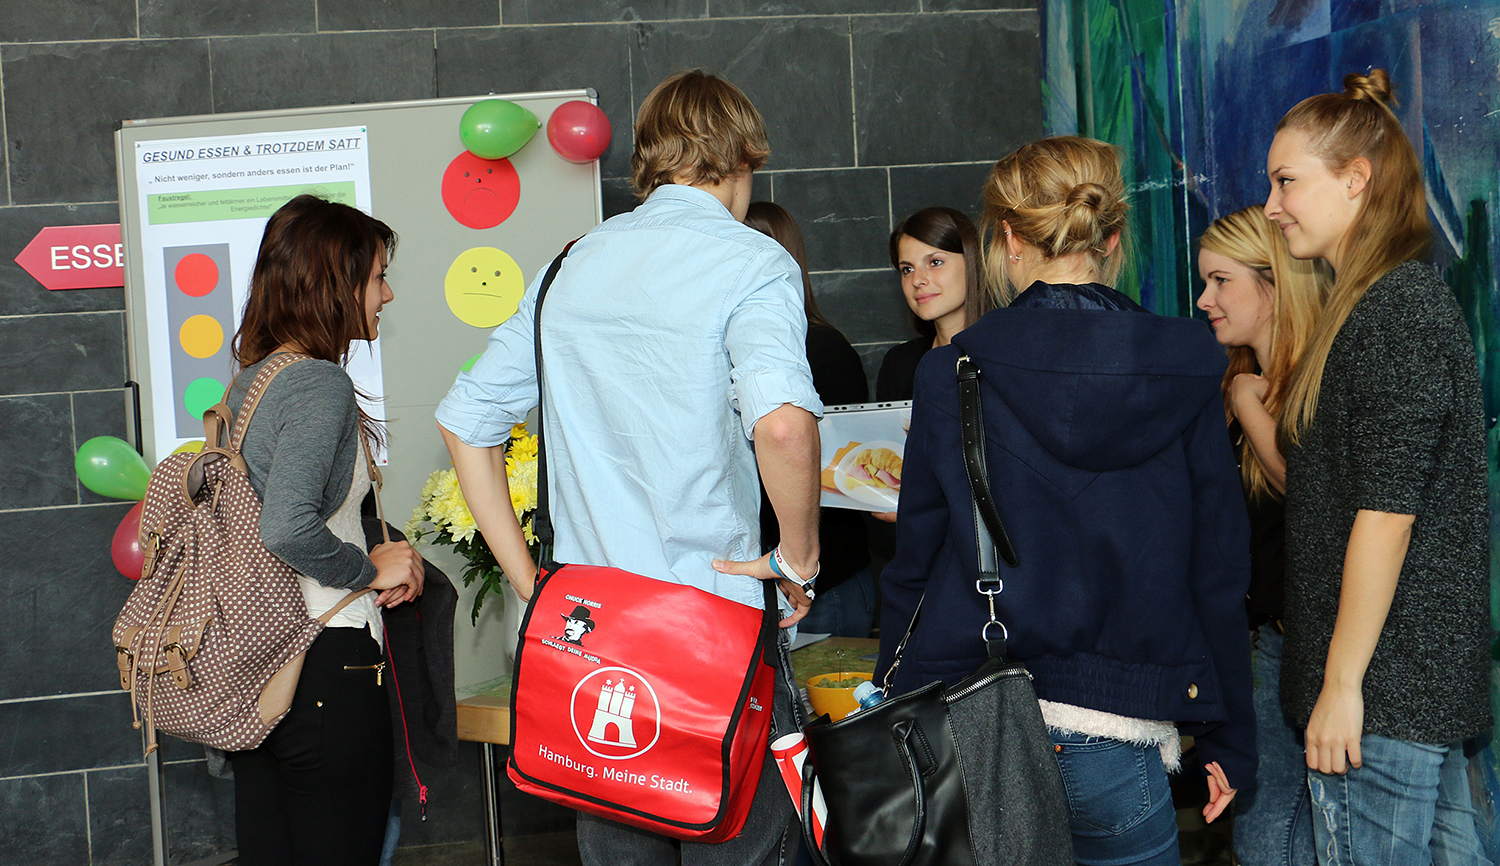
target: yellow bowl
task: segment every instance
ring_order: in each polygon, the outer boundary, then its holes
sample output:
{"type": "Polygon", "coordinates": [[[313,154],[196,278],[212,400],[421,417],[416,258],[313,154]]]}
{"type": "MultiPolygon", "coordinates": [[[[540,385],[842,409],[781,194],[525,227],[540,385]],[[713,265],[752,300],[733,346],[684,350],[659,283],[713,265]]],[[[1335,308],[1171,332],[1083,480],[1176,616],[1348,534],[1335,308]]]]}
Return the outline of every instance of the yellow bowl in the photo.
{"type": "Polygon", "coordinates": [[[828,714],[833,721],[839,721],[858,709],[858,705],[853,696],[854,686],[846,687],[834,687],[820,686],[815,684],[825,679],[836,681],[858,678],[863,681],[873,680],[870,672],[845,671],[820,674],[808,679],[805,684],[811,705],[815,714],[828,714]]]}

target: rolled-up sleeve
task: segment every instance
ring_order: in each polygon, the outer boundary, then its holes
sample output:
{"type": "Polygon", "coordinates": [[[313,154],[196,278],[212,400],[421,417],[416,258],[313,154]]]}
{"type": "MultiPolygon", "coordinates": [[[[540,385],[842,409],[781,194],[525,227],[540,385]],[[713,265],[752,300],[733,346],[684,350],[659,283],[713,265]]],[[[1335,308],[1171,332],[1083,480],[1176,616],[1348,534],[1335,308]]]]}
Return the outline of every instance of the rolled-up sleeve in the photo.
{"type": "Polygon", "coordinates": [[[725,344],[731,360],[731,383],[727,397],[738,413],[747,439],[754,439],[754,426],[761,418],[783,404],[795,405],[821,418],[823,407],[814,386],[806,355],[807,321],[803,305],[799,271],[788,253],[779,250],[756,257],[747,268],[747,292],[741,295],[726,319],[725,344]]]}
{"type": "Polygon", "coordinates": [[[470,446],[487,447],[503,444],[509,437],[511,427],[522,420],[539,402],[534,350],[534,331],[536,295],[545,272],[545,267],[527,289],[516,312],[492,332],[484,352],[469,371],[460,373],[435,413],[438,422],[470,446]]]}

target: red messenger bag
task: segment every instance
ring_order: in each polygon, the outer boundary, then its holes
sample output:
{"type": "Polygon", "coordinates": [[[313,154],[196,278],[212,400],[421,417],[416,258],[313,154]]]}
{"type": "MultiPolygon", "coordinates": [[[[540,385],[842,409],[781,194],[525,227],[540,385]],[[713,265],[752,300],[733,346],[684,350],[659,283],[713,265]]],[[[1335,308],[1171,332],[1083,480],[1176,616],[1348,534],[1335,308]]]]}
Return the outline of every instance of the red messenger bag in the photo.
{"type": "MultiPolygon", "coordinates": [[[[734,838],[742,829],[753,800],[767,751],[775,677],[777,609],[773,586],[766,582],[764,611],[691,587],[602,566],[545,562],[524,619],[515,658],[509,776],[520,790],[565,806],[674,838],[711,843],[734,838]]],[[[533,529],[547,552],[551,547],[544,434],[539,423],[538,506],[533,529]]],[[[553,262],[538,292],[536,338],[538,391],[543,394],[540,323],[541,304],[566,251],[553,262]]]]}

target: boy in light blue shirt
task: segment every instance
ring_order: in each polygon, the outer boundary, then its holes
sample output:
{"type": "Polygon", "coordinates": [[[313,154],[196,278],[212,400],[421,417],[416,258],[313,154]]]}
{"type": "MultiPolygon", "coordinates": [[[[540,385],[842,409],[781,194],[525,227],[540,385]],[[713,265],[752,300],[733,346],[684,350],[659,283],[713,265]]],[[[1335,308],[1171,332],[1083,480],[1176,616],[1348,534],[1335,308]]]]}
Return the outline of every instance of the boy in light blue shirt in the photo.
{"type": "MultiPolygon", "coordinates": [[[[751,199],[751,174],[770,154],[760,116],[741,91],[717,77],[690,70],[667,78],[643,102],[637,120],[632,177],[644,204],[589,231],[569,252],[547,296],[542,324],[546,392],[543,404],[556,560],[611,566],[696,587],[759,608],[762,580],[779,580],[788,627],[804,615],[810,602],[799,581],[817,574],[818,417],[822,412],[805,355],[806,321],[798,266],[779,244],[740,222],[751,199]],[[781,526],[781,544],[774,553],[759,557],[759,482],[763,480],[781,526]]],[[[530,598],[537,572],[510,504],[502,447],[512,427],[539,403],[533,339],[539,274],[511,319],[497,328],[472,372],[461,374],[436,413],[467,501],[500,566],[522,598],[530,598]]],[[[682,843],[681,860],[685,864],[771,864],[780,862],[792,811],[772,761],[768,759],[744,831],[721,844],[682,843]]],[[[672,840],[580,813],[579,840],[584,864],[675,864],[678,850],[672,840]]],[[[773,710],[773,736],[798,730],[797,693],[784,658],[773,710]]]]}

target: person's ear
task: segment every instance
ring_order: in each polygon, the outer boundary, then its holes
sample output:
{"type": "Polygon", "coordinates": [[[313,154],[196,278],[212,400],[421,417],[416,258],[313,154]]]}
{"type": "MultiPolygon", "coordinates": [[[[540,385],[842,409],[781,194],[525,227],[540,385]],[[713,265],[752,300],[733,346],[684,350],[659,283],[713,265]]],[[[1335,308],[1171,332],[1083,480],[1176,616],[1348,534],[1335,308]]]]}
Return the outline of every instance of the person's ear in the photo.
{"type": "Polygon", "coordinates": [[[1372,165],[1367,158],[1360,156],[1353,159],[1345,170],[1344,175],[1349,198],[1353,199],[1361,195],[1366,188],[1372,175],[1372,165]]]}
{"type": "Polygon", "coordinates": [[[1105,250],[1104,257],[1107,258],[1112,255],[1117,251],[1120,241],[1121,235],[1121,231],[1116,231],[1106,238],[1105,245],[1105,250]]]}

